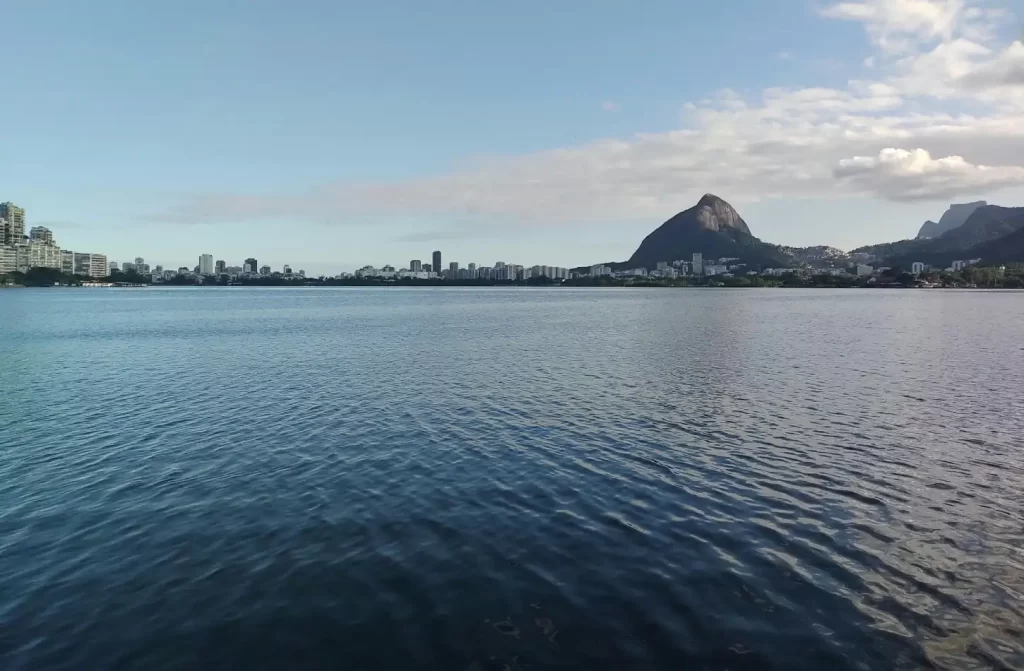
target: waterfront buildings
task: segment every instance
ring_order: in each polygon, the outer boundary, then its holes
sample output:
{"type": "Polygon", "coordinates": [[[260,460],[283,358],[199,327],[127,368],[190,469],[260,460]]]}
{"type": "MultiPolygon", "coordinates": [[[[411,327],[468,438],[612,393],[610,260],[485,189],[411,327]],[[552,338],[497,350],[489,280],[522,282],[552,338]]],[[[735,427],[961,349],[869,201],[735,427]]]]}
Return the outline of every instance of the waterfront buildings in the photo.
{"type": "Polygon", "coordinates": [[[451,280],[458,279],[459,263],[457,262],[450,262],[448,274],[445,278],[451,280]]]}
{"type": "Polygon", "coordinates": [[[13,245],[22,243],[25,236],[25,210],[17,206],[10,202],[4,202],[0,204],[0,219],[4,219],[6,223],[4,227],[2,244],[7,245],[13,245]]]}
{"type": "Polygon", "coordinates": [[[202,254],[199,258],[199,264],[197,273],[201,275],[212,275],[214,272],[214,260],[212,254],[202,254]]]}
{"type": "Polygon", "coordinates": [[[422,272],[422,264],[420,260],[411,260],[410,263],[409,270],[412,272],[422,272]]]}
{"type": "MultiPolygon", "coordinates": [[[[33,267],[48,268],[58,270],[61,268],[61,249],[53,243],[39,242],[32,241],[27,246],[27,262],[18,270],[27,270],[33,267]]],[[[49,239],[52,240],[52,234],[49,239]]]]}
{"type": "Polygon", "coordinates": [[[245,272],[250,272],[254,273],[258,271],[258,263],[257,259],[253,257],[250,257],[245,259],[243,266],[248,265],[251,269],[245,272]]]}
{"type": "Polygon", "coordinates": [[[925,264],[922,262],[913,262],[911,265],[911,272],[916,275],[922,273],[925,269],[925,264]]]}
{"type": "Polygon", "coordinates": [[[703,275],[703,257],[702,253],[692,253],[692,271],[694,275],[703,275]]]}
{"type": "Polygon", "coordinates": [[[0,274],[9,273],[14,272],[17,268],[17,255],[16,250],[13,246],[5,245],[0,245],[0,274]]]}
{"type": "MultiPolygon", "coordinates": [[[[84,253],[77,252],[73,254],[73,274],[85,276],[93,278],[103,278],[107,277],[108,269],[108,263],[107,258],[104,254],[84,253]]],[[[62,258],[62,269],[64,264],[62,258]]]]}
{"type": "Polygon", "coordinates": [[[227,266],[225,260],[217,260],[215,263],[215,273],[219,275],[224,273],[227,266]]]}
{"type": "Polygon", "coordinates": [[[440,251],[434,251],[432,255],[432,265],[434,273],[439,274],[442,272],[441,267],[442,259],[442,255],[440,251]]]}

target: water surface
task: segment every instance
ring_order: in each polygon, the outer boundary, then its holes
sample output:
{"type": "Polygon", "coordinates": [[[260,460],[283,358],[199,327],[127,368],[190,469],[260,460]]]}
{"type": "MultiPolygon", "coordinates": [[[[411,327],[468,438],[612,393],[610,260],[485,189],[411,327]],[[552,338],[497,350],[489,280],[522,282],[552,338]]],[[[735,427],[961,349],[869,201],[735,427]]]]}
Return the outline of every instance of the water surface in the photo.
{"type": "Polygon", "coordinates": [[[1024,669],[1024,294],[1013,292],[762,290],[377,289],[218,289],[0,290],[0,668],[29,668],[759,669],[1024,669]]]}

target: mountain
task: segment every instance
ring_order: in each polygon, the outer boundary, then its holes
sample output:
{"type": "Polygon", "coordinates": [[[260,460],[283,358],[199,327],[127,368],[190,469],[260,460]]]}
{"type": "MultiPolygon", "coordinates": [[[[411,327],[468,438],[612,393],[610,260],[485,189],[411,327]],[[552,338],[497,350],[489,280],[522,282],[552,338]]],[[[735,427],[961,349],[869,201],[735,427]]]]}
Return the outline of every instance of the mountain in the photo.
{"type": "Polygon", "coordinates": [[[858,258],[857,261],[864,260],[876,263],[888,263],[888,259],[900,258],[925,249],[930,241],[929,239],[906,239],[898,241],[865,246],[851,250],[850,255],[857,257],[864,255],[865,259],[858,258]]]}
{"type": "Polygon", "coordinates": [[[848,253],[835,247],[818,245],[820,246],[802,247],[780,246],[779,250],[792,258],[796,265],[807,265],[817,267],[827,267],[844,265],[850,261],[848,253]]]}
{"type": "Polygon", "coordinates": [[[1015,232],[1024,225],[1024,207],[1016,208],[1001,207],[992,205],[985,205],[975,209],[963,224],[942,234],[936,242],[941,243],[945,249],[966,248],[986,242],[992,241],[1015,232]]]}
{"type": "MultiPolygon", "coordinates": [[[[997,263],[1024,262],[1024,224],[1015,232],[991,242],[981,244],[972,248],[969,258],[980,258],[986,263],[997,263]]],[[[1016,208],[1023,210],[1024,208],[1016,208]]]]}
{"type": "Polygon", "coordinates": [[[984,200],[965,204],[952,204],[942,216],[938,223],[930,221],[925,222],[917,235],[917,239],[936,238],[964,224],[971,215],[980,207],[988,206],[984,200]]]}
{"type": "Polygon", "coordinates": [[[925,239],[937,237],[941,234],[939,223],[929,220],[923,224],[916,237],[916,239],[925,239]]]}
{"type": "Polygon", "coordinates": [[[672,217],[646,237],[625,265],[629,267],[641,267],[654,268],[659,261],[689,260],[694,253],[702,253],[705,259],[715,259],[723,257],[737,258],[749,264],[775,266],[786,265],[791,259],[777,247],[763,242],[752,235],[746,223],[731,205],[714,195],[706,193],[695,206],[672,217]]]}
{"type": "Polygon", "coordinates": [[[984,262],[1024,261],[1024,214],[1024,207],[1012,208],[986,205],[977,207],[961,226],[950,230],[935,239],[907,241],[913,245],[893,249],[886,259],[887,264],[905,266],[915,261],[921,261],[935,266],[946,267],[954,260],[979,258],[984,262]]]}

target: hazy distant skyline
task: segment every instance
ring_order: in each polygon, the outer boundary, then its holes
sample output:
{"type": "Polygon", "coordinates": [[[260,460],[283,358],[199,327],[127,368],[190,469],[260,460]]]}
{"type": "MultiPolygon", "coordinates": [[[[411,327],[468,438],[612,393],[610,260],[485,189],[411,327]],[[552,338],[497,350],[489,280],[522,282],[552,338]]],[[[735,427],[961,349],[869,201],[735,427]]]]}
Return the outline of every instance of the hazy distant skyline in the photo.
{"type": "Polygon", "coordinates": [[[733,203],[758,237],[777,244],[854,246],[914,236],[925,219],[937,220],[949,203],[979,200],[1024,207],[1024,48],[1017,0],[916,0],[649,2],[383,3],[190,0],[153,7],[124,0],[6,0],[2,79],[9,104],[0,107],[0,198],[27,208],[28,224],[52,227],[60,245],[128,261],[138,255],[168,267],[193,266],[202,252],[237,266],[246,257],[316,273],[349,270],[365,263],[401,265],[441,248],[447,261],[573,266],[626,258],[651,230],[710,191],[733,203]]]}

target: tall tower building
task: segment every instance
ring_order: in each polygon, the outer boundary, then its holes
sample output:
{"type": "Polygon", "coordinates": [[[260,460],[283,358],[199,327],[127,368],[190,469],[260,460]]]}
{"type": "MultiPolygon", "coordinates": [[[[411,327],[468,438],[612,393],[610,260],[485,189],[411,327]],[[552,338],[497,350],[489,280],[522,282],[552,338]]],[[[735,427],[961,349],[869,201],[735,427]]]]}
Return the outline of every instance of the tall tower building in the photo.
{"type": "Polygon", "coordinates": [[[255,273],[258,271],[259,266],[256,258],[251,257],[244,260],[244,264],[250,265],[250,272],[255,273]]]}
{"type": "Polygon", "coordinates": [[[5,219],[7,223],[4,233],[3,244],[12,245],[22,243],[25,235],[25,210],[16,206],[10,202],[0,203],[0,219],[5,219]]]}
{"type": "Polygon", "coordinates": [[[412,272],[420,272],[422,269],[422,265],[420,260],[410,260],[409,270],[412,272]]]}
{"type": "Polygon", "coordinates": [[[215,264],[215,271],[218,275],[224,273],[226,268],[226,262],[223,260],[217,260],[215,264]]]}
{"type": "Polygon", "coordinates": [[[449,272],[447,280],[454,280],[458,278],[459,265],[458,262],[451,262],[449,265],[449,272]]]}
{"type": "Polygon", "coordinates": [[[440,251],[434,251],[432,256],[432,260],[433,272],[440,274],[442,270],[441,266],[442,262],[442,256],[440,251]]]}
{"type": "Polygon", "coordinates": [[[694,275],[703,275],[703,262],[702,253],[693,253],[692,258],[692,270],[694,275]]]}
{"type": "Polygon", "coordinates": [[[199,275],[212,275],[214,272],[214,260],[211,254],[202,254],[199,258],[199,275]]]}

